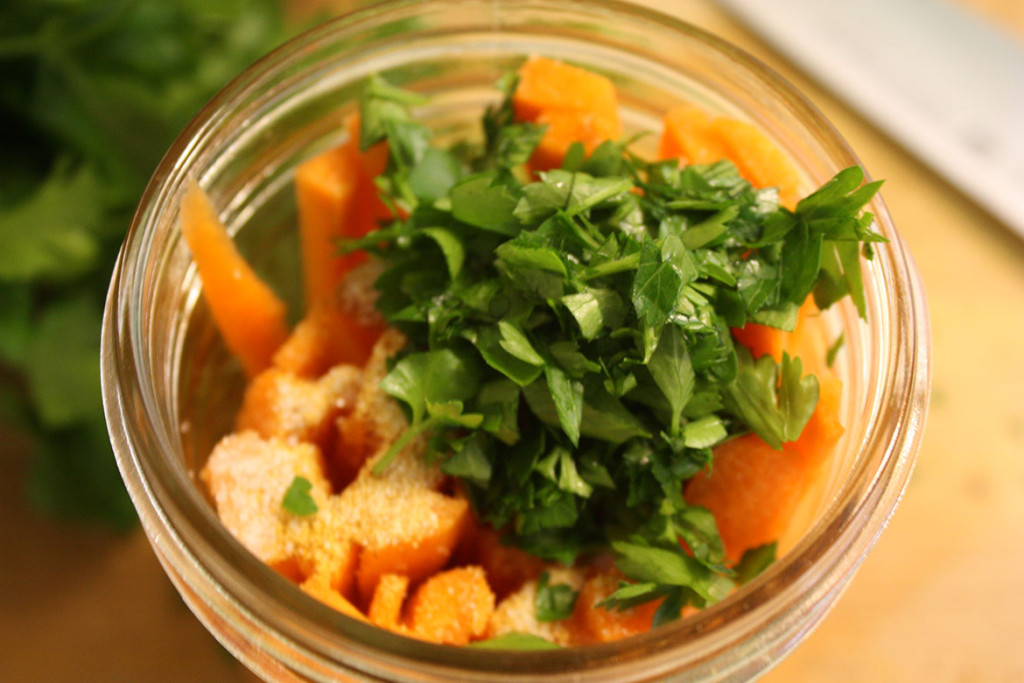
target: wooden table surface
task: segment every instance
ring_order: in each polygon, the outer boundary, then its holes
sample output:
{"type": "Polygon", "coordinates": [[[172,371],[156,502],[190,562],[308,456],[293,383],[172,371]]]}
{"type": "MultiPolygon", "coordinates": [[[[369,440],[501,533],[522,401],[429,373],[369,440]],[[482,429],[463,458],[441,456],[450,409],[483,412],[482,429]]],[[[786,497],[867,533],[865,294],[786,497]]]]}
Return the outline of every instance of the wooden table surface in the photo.
{"type": "MultiPolygon", "coordinates": [[[[903,501],[884,534],[833,611],[796,651],[762,679],[773,683],[815,681],[926,681],[942,683],[1024,681],[1024,496],[1024,242],[820,86],[808,80],[709,0],[677,0],[659,5],[742,46],[776,68],[809,96],[849,141],[873,176],[887,179],[882,194],[924,277],[931,314],[934,374],[933,401],[918,464],[903,501]]],[[[25,469],[24,446],[6,439],[0,471],[0,682],[30,681],[254,681],[253,677],[209,636],[180,601],[139,532],[122,536],[92,528],[73,527],[40,517],[26,507],[19,492],[25,469]]],[[[1016,0],[960,0],[1024,41],[1024,4],[1016,0]]]]}

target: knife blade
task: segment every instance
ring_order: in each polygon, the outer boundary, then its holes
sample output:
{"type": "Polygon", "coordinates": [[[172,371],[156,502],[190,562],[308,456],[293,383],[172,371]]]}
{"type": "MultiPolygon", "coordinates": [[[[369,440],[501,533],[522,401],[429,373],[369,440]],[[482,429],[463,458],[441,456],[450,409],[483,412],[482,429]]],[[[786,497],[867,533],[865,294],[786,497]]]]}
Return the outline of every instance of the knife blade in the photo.
{"type": "Polygon", "coordinates": [[[722,0],[722,5],[794,63],[833,92],[1024,238],[1024,44],[960,6],[937,0],[722,0]]]}

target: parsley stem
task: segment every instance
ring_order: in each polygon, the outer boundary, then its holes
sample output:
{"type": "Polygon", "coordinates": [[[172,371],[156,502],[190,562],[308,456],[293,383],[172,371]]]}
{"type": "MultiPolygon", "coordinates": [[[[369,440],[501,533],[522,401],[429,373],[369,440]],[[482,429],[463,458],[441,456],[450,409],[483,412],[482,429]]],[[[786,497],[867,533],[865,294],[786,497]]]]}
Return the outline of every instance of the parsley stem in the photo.
{"type": "Polygon", "coordinates": [[[436,418],[432,417],[409,426],[392,444],[385,453],[374,465],[371,472],[376,476],[382,475],[396,455],[404,449],[417,435],[434,427],[441,421],[436,418]]]}
{"type": "Polygon", "coordinates": [[[635,270],[640,262],[640,251],[627,256],[600,264],[587,269],[582,275],[583,279],[588,281],[597,278],[622,272],[635,270]]]}
{"type": "Polygon", "coordinates": [[[340,254],[346,254],[365,249],[384,243],[393,241],[399,237],[405,232],[406,228],[405,224],[401,222],[397,222],[389,226],[374,230],[362,237],[354,238],[341,238],[336,241],[336,245],[340,254]]]}

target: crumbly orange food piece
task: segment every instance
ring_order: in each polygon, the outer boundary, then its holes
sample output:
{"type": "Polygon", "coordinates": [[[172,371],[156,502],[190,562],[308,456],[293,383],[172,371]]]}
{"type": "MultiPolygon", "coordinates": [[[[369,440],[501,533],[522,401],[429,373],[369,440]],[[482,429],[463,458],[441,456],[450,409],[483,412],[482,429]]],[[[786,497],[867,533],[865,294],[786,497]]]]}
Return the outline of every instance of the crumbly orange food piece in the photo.
{"type": "Polygon", "coordinates": [[[227,436],[216,445],[200,475],[212,497],[222,522],[243,545],[258,558],[272,566],[283,565],[293,560],[295,554],[292,538],[303,533],[298,528],[308,525],[308,520],[288,514],[280,505],[285,491],[296,476],[304,477],[313,484],[310,494],[317,504],[325,504],[330,492],[329,483],[324,475],[320,452],[315,446],[305,443],[289,443],[278,438],[264,439],[251,430],[227,436]]]}
{"type": "Polygon", "coordinates": [[[402,611],[408,592],[410,580],[408,576],[401,574],[385,573],[380,578],[374,591],[368,610],[368,617],[374,625],[394,631],[401,632],[405,630],[402,621],[402,611]]]}
{"type": "Polygon", "coordinates": [[[439,472],[423,463],[422,447],[405,450],[393,459],[384,473],[378,476],[371,472],[378,457],[371,458],[354,482],[344,489],[334,500],[335,511],[347,533],[362,549],[356,573],[357,592],[363,601],[369,602],[381,576],[387,573],[400,573],[417,582],[445,566],[457,543],[469,516],[468,503],[463,499],[449,496],[436,490],[442,479],[439,472]]]}
{"type": "Polygon", "coordinates": [[[251,430],[266,438],[277,437],[286,441],[311,443],[323,450],[329,445],[335,419],[345,407],[353,403],[362,379],[359,369],[352,366],[339,366],[319,380],[306,379],[276,368],[269,368],[258,375],[247,386],[242,405],[236,418],[236,430],[241,431],[251,430]]]}
{"type": "Polygon", "coordinates": [[[409,632],[416,637],[433,642],[455,645],[464,645],[484,635],[495,604],[495,597],[488,584],[482,568],[471,566],[451,569],[434,574],[419,587],[409,600],[407,623],[409,632]]]}

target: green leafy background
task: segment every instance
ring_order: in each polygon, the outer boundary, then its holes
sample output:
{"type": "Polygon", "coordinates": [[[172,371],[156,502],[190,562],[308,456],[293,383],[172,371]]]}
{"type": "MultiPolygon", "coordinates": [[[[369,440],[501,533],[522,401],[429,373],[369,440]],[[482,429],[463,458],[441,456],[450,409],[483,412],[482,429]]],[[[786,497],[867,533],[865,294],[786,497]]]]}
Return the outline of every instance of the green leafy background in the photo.
{"type": "Polygon", "coordinates": [[[33,504],[61,518],[90,521],[123,529],[134,527],[135,516],[117,471],[104,424],[100,396],[99,343],[102,306],[113,263],[139,196],[166,148],[207,100],[240,71],[301,27],[288,22],[276,0],[8,0],[0,5],[0,429],[25,437],[32,456],[25,489],[33,504]]]}

